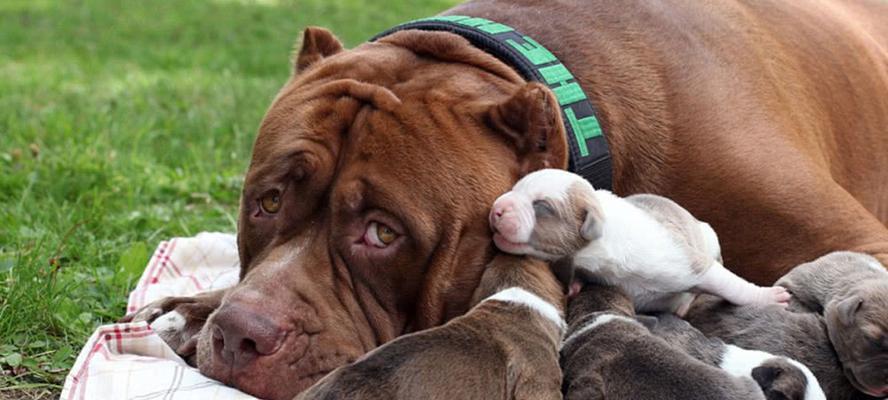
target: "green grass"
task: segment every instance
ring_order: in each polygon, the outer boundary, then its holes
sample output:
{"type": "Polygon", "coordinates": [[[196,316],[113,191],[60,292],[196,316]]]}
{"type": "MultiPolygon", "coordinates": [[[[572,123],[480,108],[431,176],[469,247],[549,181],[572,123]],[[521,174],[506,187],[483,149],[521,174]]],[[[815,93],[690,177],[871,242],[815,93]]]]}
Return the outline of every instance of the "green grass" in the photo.
{"type": "Polygon", "coordinates": [[[157,242],[171,236],[192,235],[205,230],[234,231],[240,187],[257,125],[277,89],[289,77],[291,48],[306,24],[329,27],[348,45],[358,44],[377,32],[404,20],[434,14],[450,6],[454,0],[415,1],[369,0],[231,1],[5,0],[0,3],[0,398],[55,396],[80,347],[97,325],[112,322],[123,314],[126,298],[157,242]]]}

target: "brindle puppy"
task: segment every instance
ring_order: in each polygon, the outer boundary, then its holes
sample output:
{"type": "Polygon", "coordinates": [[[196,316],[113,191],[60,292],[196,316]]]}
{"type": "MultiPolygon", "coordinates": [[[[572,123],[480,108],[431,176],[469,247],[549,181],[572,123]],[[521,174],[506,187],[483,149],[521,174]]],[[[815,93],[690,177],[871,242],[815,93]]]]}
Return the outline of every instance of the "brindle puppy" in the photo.
{"type": "Polygon", "coordinates": [[[794,294],[793,309],[815,312],[824,316],[830,340],[835,348],[849,380],[857,389],[877,397],[888,396],[888,273],[876,258],[865,254],[850,252],[834,252],[799,266],[777,281],[777,285],[784,286],[794,294]]]}
{"type": "Polygon", "coordinates": [[[299,396],[298,400],[323,400],[346,399],[352,400],[437,399],[537,399],[561,400],[561,373],[558,363],[558,349],[564,329],[562,293],[546,264],[538,260],[499,254],[485,270],[475,297],[477,304],[466,314],[438,327],[400,337],[370,352],[352,364],[338,368],[299,396]]]}
{"type": "Polygon", "coordinates": [[[671,314],[661,314],[656,316],[642,319],[654,335],[659,337],[693,357],[710,365],[718,367],[736,376],[750,377],[757,382],[768,400],[806,400],[827,399],[814,374],[804,365],[793,359],[756,350],[749,350],[725,343],[720,339],[707,337],[687,322],[671,314]]]}
{"type": "Polygon", "coordinates": [[[618,399],[675,399],[690,400],[694,399],[761,400],[765,399],[759,387],[752,378],[734,376],[726,371],[699,361],[654,335],[634,318],[633,305],[628,296],[618,287],[587,285],[571,300],[568,315],[568,335],[562,346],[561,363],[564,372],[563,389],[567,400],[618,399]]]}

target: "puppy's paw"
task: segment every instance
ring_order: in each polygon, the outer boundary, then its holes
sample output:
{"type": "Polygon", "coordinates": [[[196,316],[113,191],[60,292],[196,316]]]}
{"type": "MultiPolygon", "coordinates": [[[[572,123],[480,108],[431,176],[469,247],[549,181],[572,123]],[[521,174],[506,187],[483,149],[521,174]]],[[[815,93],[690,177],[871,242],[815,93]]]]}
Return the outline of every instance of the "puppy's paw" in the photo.
{"type": "Polygon", "coordinates": [[[764,287],[760,288],[760,292],[757,298],[756,304],[763,305],[777,304],[784,307],[788,306],[792,297],[790,293],[786,288],[779,286],[775,286],[771,287],[764,287]]]}

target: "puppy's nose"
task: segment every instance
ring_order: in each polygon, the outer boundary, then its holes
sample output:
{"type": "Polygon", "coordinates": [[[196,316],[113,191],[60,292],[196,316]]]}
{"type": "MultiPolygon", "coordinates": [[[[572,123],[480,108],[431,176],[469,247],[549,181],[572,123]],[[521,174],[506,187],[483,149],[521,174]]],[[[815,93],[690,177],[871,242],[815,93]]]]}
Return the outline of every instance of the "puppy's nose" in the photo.
{"type": "Polygon", "coordinates": [[[502,200],[498,200],[500,201],[495,202],[491,209],[490,218],[492,224],[500,220],[505,214],[511,210],[512,206],[511,202],[509,202],[502,200]]]}
{"type": "Polygon", "coordinates": [[[505,207],[498,204],[494,204],[489,215],[489,224],[491,228],[494,232],[498,232],[498,225],[503,216],[505,212],[505,207]]]}
{"type": "Polygon", "coordinates": [[[218,311],[213,318],[212,334],[213,352],[236,370],[260,356],[267,356],[277,352],[287,334],[287,330],[279,324],[260,313],[239,305],[228,305],[218,311]]]}

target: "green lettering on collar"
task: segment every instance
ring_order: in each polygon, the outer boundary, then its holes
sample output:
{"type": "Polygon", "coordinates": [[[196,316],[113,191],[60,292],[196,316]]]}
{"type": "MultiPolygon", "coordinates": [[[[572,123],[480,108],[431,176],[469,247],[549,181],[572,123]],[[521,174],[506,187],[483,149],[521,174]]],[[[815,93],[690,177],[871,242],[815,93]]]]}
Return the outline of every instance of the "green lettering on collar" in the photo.
{"type": "Polygon", "coordinates": [[[541,68],[538,70],[542,76],[543,80],[548,84],[555,94],[559,102],[562,106],[587,99],[586,95],[580,86],[575,82],[567,82],[574,80],[574,77],[563,64],[558,63],[553,65],[541,68]]]}
{"type": "Polygon", "coordinates": [[[499,23],[491,22],[492,23],[485,25],[477,27],[479,29],[493,35],[513,31],[514,29],[508,26],[499,23]]]}
{"type": "Polygon", "coordinates": [[[514,29],[506,25],[478,17],[473,17],[450,15],[452,16],[439,16],[421,19],[424,21],[445,21],[457,23],[474,28],[478,29],[492,35],[513,31],[514,29]]]}
{"type": "Polygon", "coordinates": [[[458,21],[457,22],[461,24],[475,28],[483,25],[493,23],[486,19],[477,17],[470,18],[458,21]]]}
{"type": "Polygon", "coordinates": [[[557,61],[557,59],[551,52],[528,36],[525,35],[521,37],[524,41],[523,45],[518,43],[512,39],[507,39],[506,43],[521,53],[530,61],[535,65],[540,65],[555,61],[557,61]]]}
{"type": "Polygon", "coordinates": [[[563,84],[568,81],[574,79],[574,77],[564,65],[559,63],[551,66],[543,67],[538,70],[547,84],[552,85],[559,83],[563,84]]]}
{"type": "Polygon", "coordinates": [[[581,87],[575,82],[571,83],[552,88],[560,105],[563,106],[581,101],[587,99],[581,87]]]}
{"type": "Polygon", "coordinates": [[[564,110],[573,131],[576,138],[579,149],[582,156],[588,156],[589,152],[585,142],[588,140],[603,135],[600,125],[595,116],[588,116],[583,118],[577,119],[572,108],[566,107],[564,110]]]}

